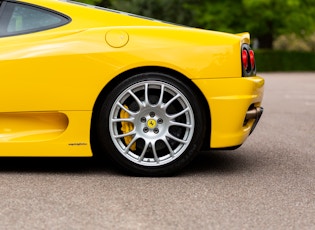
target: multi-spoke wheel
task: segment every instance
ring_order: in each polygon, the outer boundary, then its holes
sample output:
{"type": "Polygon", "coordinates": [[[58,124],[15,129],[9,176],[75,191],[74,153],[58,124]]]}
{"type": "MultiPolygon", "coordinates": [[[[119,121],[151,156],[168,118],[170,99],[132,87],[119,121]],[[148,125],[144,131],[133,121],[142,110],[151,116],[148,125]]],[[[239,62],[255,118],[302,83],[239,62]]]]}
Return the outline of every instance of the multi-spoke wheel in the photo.
{"type": "Polygon", "coordinates": [[[164,74],[156,73],[147,73],[134,76],[122,82],[113,89],[109,97],[105,100],[100,115],[99,132],[99,137],[105,149],[112,157],[117,162],[126,169],[132,172],[143,175],[163,175],[175,172],[187,164],[197,152],[203,137],[204,130],[203,119],[203,113],[198,99],[188,86],[173,77],[164,74]]]}

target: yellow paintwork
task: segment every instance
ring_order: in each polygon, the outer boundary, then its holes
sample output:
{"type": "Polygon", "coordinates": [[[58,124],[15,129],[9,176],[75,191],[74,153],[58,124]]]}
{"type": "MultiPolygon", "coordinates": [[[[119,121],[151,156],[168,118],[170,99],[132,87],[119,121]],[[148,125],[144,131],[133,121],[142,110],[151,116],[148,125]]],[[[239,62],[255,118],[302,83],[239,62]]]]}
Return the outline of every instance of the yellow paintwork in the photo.
{"type": "MultiPolygon", "coordinates": [[[[5,156],[91,156],[90,139],[90,129],[93,106],[102,89],[115,77],[131,69],[147,66],[156,66],[174,70],[191,79],[206,97],[211,114],[211,148],[226,147],[239,145],[247,138],[253,121],[243,127],[245,113],[251,104],[261,105],[264,80],[259,77],[242,78],[240,47],[242,43],[249,43],[249,33],[236,35],[178,26],[156,21],[86,7],[56,0],[22,0],[25,2],[52,9],[70,17],[71,22],[61,27],[29,34],[0,38],[0,69],[1,73],[0,96],[0,155],[5,156]]],[[[22,23],[18,19],[16,27],[22,23]]]]}
{"type": "Polygon", "coordinates": [[[210,106],[211,120],[211,142],[210,144],[212,148],[223,148],[229,146],[236,146],[242,144],[248,136],[251,130],[253,124],[253,120],[243,127],[246,112],[251,104],[255,104],[255,106],[260,106],[262,100],[264,81],[261,77],[248,77],[246,78],[220,79],[210,79],[194,80],[194,82],[201,90],[204,94],[210,106]]]}
{"type": "Polygon", "coordinates": [[[2,131],[0,135],[0,142],[17,142],[40,141],[44,141],[54,139],[59,136],[67,129],[69,122],[67,116],[61,113],[55,112],[56,113],[48,112],[44,113],[44,112],[39,113],[30,112],[26,113],[0,113],[0,130],[2,131]]]}

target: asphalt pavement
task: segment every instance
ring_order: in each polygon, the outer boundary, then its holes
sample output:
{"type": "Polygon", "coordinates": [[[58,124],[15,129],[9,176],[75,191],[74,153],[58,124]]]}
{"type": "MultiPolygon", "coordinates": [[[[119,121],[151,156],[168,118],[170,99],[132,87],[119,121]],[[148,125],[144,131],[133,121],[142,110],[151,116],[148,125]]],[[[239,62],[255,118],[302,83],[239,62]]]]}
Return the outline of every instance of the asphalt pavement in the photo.
{"type": "Polygon", "coordinates": [[[122,174],[108,162],[95,159],[43,158],[0,158],[0,230],[5,229],[86,229],[193,229],[315,229],[315,73],[260,73],[266,80],[265,93],[263,105],[265,109],[263,116],[255,131],[241,148],[231,151],[206,152],[201,154],[180,174],[175,177],[159,178],[149,178],[133,177],[122,174]]]}

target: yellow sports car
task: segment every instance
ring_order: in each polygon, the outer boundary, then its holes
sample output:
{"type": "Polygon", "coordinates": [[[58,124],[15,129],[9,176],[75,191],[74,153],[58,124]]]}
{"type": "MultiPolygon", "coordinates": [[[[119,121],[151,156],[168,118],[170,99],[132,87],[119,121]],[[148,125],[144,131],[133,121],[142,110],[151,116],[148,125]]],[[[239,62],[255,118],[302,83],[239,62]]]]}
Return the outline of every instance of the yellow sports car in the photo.
{"type": "Polygon", "coordinates": [[[0,156],[55,156],[88,157],[93,155],[92,151],[107,154],[124,169],[134,174],[153,176],[167,175],[177,172],[191,161],[199,150],[234,148],[240,146],[254,129],[263,111],[261,107],[263,92],[264,80],[256,75],[256,67],[254,53],[250,46],[249,33],[244,33],[235,35],[181,26],[126,13],[65,0],[0,0],[0,70],[1,74],[0,95],[0,156]]]}

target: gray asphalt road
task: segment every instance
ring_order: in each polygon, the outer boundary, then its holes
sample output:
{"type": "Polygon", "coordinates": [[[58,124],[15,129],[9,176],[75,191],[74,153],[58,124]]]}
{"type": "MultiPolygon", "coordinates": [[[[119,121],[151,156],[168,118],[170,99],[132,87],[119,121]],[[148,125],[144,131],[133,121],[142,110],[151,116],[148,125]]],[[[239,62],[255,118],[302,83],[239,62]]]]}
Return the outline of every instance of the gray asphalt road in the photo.
{"type": "Polygon", "coordinates": [[[4,158],[0,160],[0,229],[194,229],[315,229],[315,73],[298,73],[280,74],[261,74],[266,80],[266,84],[264,104],[265,110],[262,120],[253,134],[242,147],[234,151],[223,151],[212,153],[203,153],[177,177],[165,178],[145,178],[129,177],[121,174],[107,162],[101,162],[91,159],[14,159],[4,158]]]}

